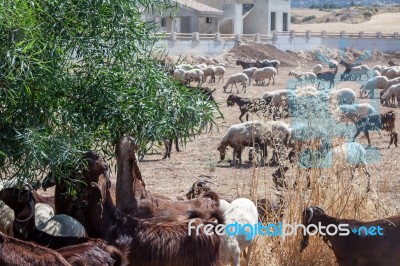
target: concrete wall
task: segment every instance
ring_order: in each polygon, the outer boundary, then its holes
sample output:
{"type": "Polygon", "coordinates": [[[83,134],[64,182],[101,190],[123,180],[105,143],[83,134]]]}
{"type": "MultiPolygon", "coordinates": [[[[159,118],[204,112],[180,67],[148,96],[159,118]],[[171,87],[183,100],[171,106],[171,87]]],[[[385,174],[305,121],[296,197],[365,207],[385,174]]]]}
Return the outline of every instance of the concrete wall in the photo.
{"type": "Polygon", "coordinates": [[[236,41],[232,40],[221,41],[209,40],[202,40],[198,41],[188,40],[178,40],[174,41],[168,40],[160,40],[157,44],[158,49],[164,50],[165,48],[169,55],[182,55],[189,54],[207,56],[217,56],[227,52],[233,48],[237,43],[236,41]]]}
{"type": "MultiPolygon", "coordinates": [[[[330,37],[323,38],[319,37],[309,37],[311,38],[302,37],[278,36],[278,38],[268,42],[262,42],[274,45],[277,48],[283,51],[289,50],[292,51],[307,51],[316,49],[322,45],[323,46],[329,48],[343,49],[347,47],[352,47],[358,50],[378,50],[384,52],[391,52],[400,51],[400,38],[383,39],[373,38],[364,39],[354,38],[343,39],[330,37]]],[[[165,49],[171,55],[176,55],[187,54],[215,56],[220,55],[227,52],[234,47],[238,43],[234,40],[226,40],[216,41],[212,39],[201,39],[198,41],[190,40],[178,40],[173,41],[171,40],[160,40],[156,46],[160,49],[165,49]]]]}
{"type": "Polygon", "coordinates": [[[310,50],[315,49],[322,45],[326,47],[331,48],[343,49],[347,47],[351,47],[358,50],[378,50],[384,52],[389,52],[400,51],[400,38],[338,38],[328,37],[324,38],[318,37],[312,37],[308,38],[304,37],[296,37],[292,38],[289,36],[280,36],[271,43],[277,48],[284,51],[288,50],[293,51],[306,51],[310,50]]]}

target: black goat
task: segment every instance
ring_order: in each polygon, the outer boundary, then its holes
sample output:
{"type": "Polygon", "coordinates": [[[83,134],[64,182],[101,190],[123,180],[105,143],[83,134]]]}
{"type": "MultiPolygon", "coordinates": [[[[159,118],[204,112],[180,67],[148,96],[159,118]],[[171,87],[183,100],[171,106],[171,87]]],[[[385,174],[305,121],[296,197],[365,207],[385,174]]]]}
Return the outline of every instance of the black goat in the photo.
{"type": "MultiPolygon", "coordinates": [[[[398,265],[400,261],[400,216],[396,216],[372,221],[365,222],[351,219],[339,219],[325,214],[324,210],[318,207],[306,207],[303,212],[303,225],[308,228],[308,225],[323,226],[335,225],[342,233],[346,234],[345,227],[348,231],[348,235],[339,235],[338,232],[333,235],[327,233],[328,228],[322,233],[326,234],[323,237],[324,242],[329,244],[335,255],[337,262],[340,266],[361,265],[398,265]]],[[[309,234],[305,233],[301,242],[301,252],[308,246],[309,234]]]]}
{"type": "Polygon", "coordinates": [[[318,82],[318,89],[319,87],[321,82],[324,81],[328,81],[329,83],[329,89],[334,87],[336,72],[331,71],[327,71],[325,72],[321,72],[316,74],[318,82]]]}
{"type": "Polygon", "coordinates": [[[255,67],[259,68],[259,63],[255,62],[246,62],[242,60],[237,60],[236,63],[236,65],[238,65],[242,66],[243,69],[252,68],[250,67],[255,67]]]}
{"type": "Polygon", "coordinates": [[[237,95],[232,94],[228,96],[227,101],[227,105],[232,107],[235,103],[239,106],[241,113],[239,117],[240,121],[243,122],[242,118],[245,114],[246,116],[246,121],[248,121],[249,116],[249,112],[252,113],[256,113],[260,111],[268,112],[269,108],[269,102],[262,98],[251,99],[237,96],[237,95]]]}

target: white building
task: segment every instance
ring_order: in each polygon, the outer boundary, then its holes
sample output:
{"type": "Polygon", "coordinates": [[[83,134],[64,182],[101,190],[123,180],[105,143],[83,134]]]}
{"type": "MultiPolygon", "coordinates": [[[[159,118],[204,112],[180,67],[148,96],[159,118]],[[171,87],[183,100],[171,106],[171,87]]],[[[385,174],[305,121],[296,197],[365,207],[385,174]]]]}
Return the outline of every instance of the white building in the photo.
{"type": "Polygon", "coordinates": [[[290,31],[290,0],[195,0],[170,0],[177,7],[164,14],[156,14],[148,15],[149,18],[161,23],[161,31],[172,32],[190,33],[194,32],[205,33],[212,33],[219,32],[223,34],[250,34],[257,33],[270,35],[273,30],[282,31],[290,31]]]}

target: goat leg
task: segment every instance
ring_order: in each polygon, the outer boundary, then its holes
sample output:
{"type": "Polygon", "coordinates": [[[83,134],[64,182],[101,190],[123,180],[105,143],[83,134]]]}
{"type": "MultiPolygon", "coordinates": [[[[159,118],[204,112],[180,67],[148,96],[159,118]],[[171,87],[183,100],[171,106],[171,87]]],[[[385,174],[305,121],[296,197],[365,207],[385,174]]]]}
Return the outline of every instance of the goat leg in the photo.
{"type": "Polygon", "coordinates": [[[365,134],[366,137],[368,142],[368,147],[370,147],[370,145],[371,145],[368,131],[366,131],[365,134]]]}

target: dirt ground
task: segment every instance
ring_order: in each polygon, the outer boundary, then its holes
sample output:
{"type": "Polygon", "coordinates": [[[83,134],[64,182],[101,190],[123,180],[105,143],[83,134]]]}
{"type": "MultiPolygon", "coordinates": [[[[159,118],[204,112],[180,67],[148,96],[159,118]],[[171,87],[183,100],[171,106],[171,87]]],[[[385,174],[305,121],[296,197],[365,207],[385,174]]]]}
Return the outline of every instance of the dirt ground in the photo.
{"type": "MultiPolygon", "coordinates": [[[[247,161],[247,148],[243,154],[244,164],[239,168],[230,167],[228,160],[232,157],[232,148],[228,149],[226,161],[219,162],[219,153],[217,147],[222,137],[230,125],[241,123],[238,118],[240,113],[238,106],[228,107],[225,101],[230,93],[222,91],[223,82],[206,85],[216,89],[214,96],[220,105],[220,109],[224,115],[223,119],[218,120],[219,128],[214,128],[212,132],[198,136],[181,148],[181,152],[172,151],[170,159],[162,160],[163,147],[157,148],[153,154],[146,155],[140,165],[143,177],[149,190],[173,198],[179,197],[183,198],[193,182],[202,179],[210,181],[213,189],[219,193],[222,198],[229,200],[239,197],[249,197],[252,176],[258,176],[258,198],[267,198],[274,199],[276,195],[272,185],[272,173],[276,168],[267,166],[255,168],[247,161]]],[[[393,146],[388,150],[389,137],[387,133],[371,132],[372,145],[376,148],[367,150],[367,152],[379,152],[381,157],[377,162],[369,165],[372,175],[372,188],[383,198],[388,198],[391,203],[400,201],[400,194],[396,192],[400,189],[400,180],[398,174],[400,166],[398,162],[400,149],[393,146]]],[[[307,71],[311,70],[316,61],[305,62],[300,66],[281,66],[274,85],[264,86],[249,86],[246,93],[240,93],[240,96],[252,98],[260,97],[264,92],[280,89],[285,89],[289,71],[295,68],[307,71]]],[[[355,90],[358,102],[367,102],[371,100],[366,98],[358,99],[360,82],[337,82],[334,87],[339,88],[347,87],[355,90]]],[[[230,75],[242,71],[241,66],[227,66],[226,80],[230,75]]],[[[377,64],[387,65],[388,59],[383,57],[383,59],[363,62],[371,67],[377,64]]],[[[380,106],[380,113],[393,109],[398,116],[398,107],[380,106]]],[[[361,134],[357,139],[364,146],[368,141],[361,134]]],[[[339,66],[337,81],[340,73],[345,69],[339,66]]],[[[400,124],[396,123],[396,131],[400,133],[400,124]]],[[[366,77],[363,77],[361,84],[366,83],[366,77]]],[[[285,122],[290,124],[290,119],[284,119],[285,122]]],[[[115,184],[115,172],[112,177],[115,184]]],[[[258,116],[249,118],[257,120],[258,116]]],[[[398,203],[395,208],[399,211],[398,203]]],[[[325,64],[324,69],[329,68],[325,64]]],[[[237,92],[234,87],[233,92],[237,92]]],[[[379,95],[378,91],[375,96],[379,95]]]]}

